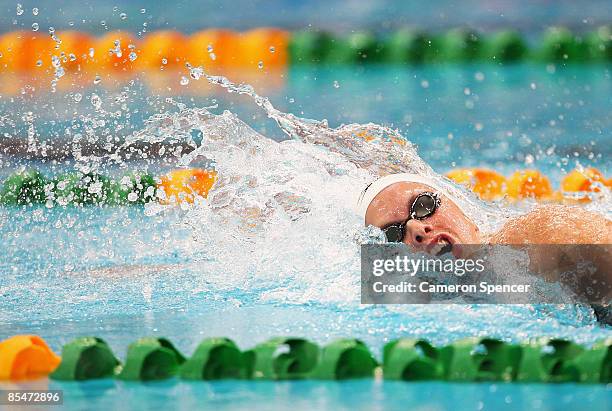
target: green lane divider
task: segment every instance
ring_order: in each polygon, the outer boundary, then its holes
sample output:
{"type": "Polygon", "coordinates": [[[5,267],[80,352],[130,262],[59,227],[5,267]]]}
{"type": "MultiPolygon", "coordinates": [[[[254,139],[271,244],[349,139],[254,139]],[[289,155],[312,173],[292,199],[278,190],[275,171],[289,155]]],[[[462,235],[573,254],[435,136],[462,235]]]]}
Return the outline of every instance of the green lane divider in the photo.
{"type": "Polygon", "coordinates": [[[332,36],[327,33],[318,31],[303,31],[294,34],[289,45],[289,55],[292,62],[303,64],[319,64],[325,61],[331,50],[334,45],[334,40],[332,36]]]}
{"type": "Polygon", "coordinates": [[[520,348],[496,339],[486,338],[467,338],[453,343],[440,349],[441,360],[444,364],[446,379],[450,381],[513,381],[520,356],[520,348]]]}
{"type": "Polygon", "coordinates": [[[575,374],[571,372],[569,367],[575,358],[584,351],[584,348],[570,341],[559,339],[553,339],[540,341],[530,344],[523,345],[517,373],[515,380],[523,382],[565,382],[576,381],[575,374]]]}
{"type": "Polygon", "coordinates": [[[609,26],[602,26],[595,31],[585,34],[585,41],[587,49],[587,56],[593,61],[612,61],[612,28],[609,26]]]}
{"type": "Polygon", "coordinates": [[[444,378],[444,371],[440,358],[439,351],[426,341],[417,339],[401,339],[388,343],[383,350],[383,374],[385,379],[396,380],[437,380],[444,378]]]}
{"type": "Polygon", "coordinates": [[[501,32],[495,33],[491,36],[484,39],[482,49],[482,56],[487,60],[499,62],[511,62],[518,61],[525,57],[528,52],[528,46],[518,32],[510,31],[503,31],[501,32]]]}
{"type": "Polygon", "coordinates": [[[327,53],[325,61],[331,64],[353,64],[363,62],[377,62],[382,60],[383,52],[382,45],[374,35],[366,32],[356,32],[344,37],[334,39],[332,45],[327,53]]]}
{"type": "Polygon", "coordinates": [[[383,58],[385,62],[394,63],[422,63],[425,59],[426,54],[431,46],[431,43],[426,34],[422,32],[408,29],[402,29],[389,36],[383,48],[383,58]]]}
{"type": "Polygon", "coordinates": [[[546,61],[582,61],[587,58],[586,51],[587,51],[586,44],[582,38],[574,34],[566,28],[554,27],[546,31],[542,39],[542,43],[539,52],[539,59],[546,61]]]}
{"type": "Polygon", "coordinates": [[[193,380],[242,379],[247,378],[247,366],[245,357],[232,340],[225,338],[209,338],[201,342],[196,349],[194,353],[182,366],[179,374],[182,379],[193,380]]]}
{"type": "Polygon", "coordinates": [[[112,377],[120,363],[115,356],[110,348],[104,340],[96,337],[82,337],[74,340],[63,347],[62,351],[61,362],[57,369],[49,377],[55,380],[86,380],[112,377]]]}
{"type": "Polygon", "coordinates": [[[111,180],[107,177],[92,173],[83,174],[77,173],[73,173],[60,176],[52,180],[53,192],[58,203],[64,205],[71,204],[82,205],[108,204],[115,203],[117,193],[112,191],[111,180]]]}
{"type": "Polygon", "coordinates": [[[46,198],[45,191],[45,187],[48,183],[44,176],[39,172],[35,170],[23,170],[12,174],[5,180],[0,195],[0,200],[2,204],[13,205],[19,205],[40,204],[45,202],[46,198]]]}
{"type": "Polygon", "coordinates": [[[482,43],[480,36],[477,32],[465,29],[455,29],[447,32],[434,40],[438,46],[435,50],[436,55],[432,56],[432,61],[459,62],[466,62],[478,59],[480,55],[482,43]]]}
{"type": "Polygon", "coordinates": [[[335,380],[366,378],[370,378],[374,376],[374,371],[378,364],[364,343],[355,339],[342,339],[331,343],[323,348],[319,359],[319,363],[314,371],[312,376],[316,379],[335,380]]]}
{"type": "Polygon", "coordinates": [[[129,346],[126,361],[121,371],[117,374],[117,378],[122,380],[141,381],[157,380],[170,378],[176,375],[181,364],[185,362],[183,355],[174,347],[170,341],[164,338],[142,338],[129,346]]]}
{"type": "MultiPolygon", "coordinates": [[[[374,377],[379,364],[364,343],[355,339],[340,339],[320,348],[317,344],[301,338],[285,337],[272,338],[243,353],[232,340],[225,338],[207,338],[200,343],[188,360],[166,338],[144,338],[130,344],[123,367],[104,340],[94,337],[81,337],[63,346],[61,363],[49,377],[55,380],[76,381],[114,377],[121,380],[146,381],[177,377],[188,380],[250,379],[259,380],[295,380],[299,379],[338,380],[374,377]]],[[[561,339],[542,339],[522,344],[509,344],[494,338],[467,338],[437,348],[425,340],[404,338],[387,343],[383,349],[382,375],[384,379],[409,381],[442,380],[457,382],[490,381],[536,383],[612,383],[612,338],[598,342],[587,348],[570,341],[561,339]]]]}
{"type": "Polygon", "coordinates": [[[319,354],[319,347],[315,344],[304,339],[298,338],[288,338],[280,337],[271,339],[246,352],[248,367],[250,376],[255,379],[282,380],[302,379],[306,378],[316,365],[319,354]]]}
{"type": "Polygon", "coordinates": [[[94,173],[71,173],[59,175],[52,179],[48,179],[38,171],[29,169],[16,172],[12,174],[5,180],[0,193],[0,205],[33,205],[50,203],[63,206],[74,205],[80,206],[97,205],[116,205],[143,204],[156,198],[156,185],[155,178],[148,174],[132,172],[115,180],[105,176],[94,173]]]}
{"type": "Polygon", "coordinates": [[[584,350],[566,364],[565,369],[569,377],[570,381],[574,381],[588,383],[606,382],[608,383],[612,381],[612,337],[610,339],[597,343],[589,350],[584,350]]]}
{"type": "Polygon", "coordinates": [[[401,29],[391,33],[378,36],[367,32],[357,32],[344,35],[334,35],[330,33],[312,30],[293,33],[289,43],[289,56],[292,64],[344,64],[367,63],[389,63],[410,64],[431,63],[485,61],[500,63],[515,62],[528,59],[537,61],[558,63],[573,62],[592,62],[612,61],[612,32],[609,26],[603,26],[590,32],[577,34],[563,27],[554,27],[547,29],[531,46],[517,31],[507,30],[490,33],[482,33],[466,28],[459,28],[440,33],[430,33],[409,29],[401,29]]]}

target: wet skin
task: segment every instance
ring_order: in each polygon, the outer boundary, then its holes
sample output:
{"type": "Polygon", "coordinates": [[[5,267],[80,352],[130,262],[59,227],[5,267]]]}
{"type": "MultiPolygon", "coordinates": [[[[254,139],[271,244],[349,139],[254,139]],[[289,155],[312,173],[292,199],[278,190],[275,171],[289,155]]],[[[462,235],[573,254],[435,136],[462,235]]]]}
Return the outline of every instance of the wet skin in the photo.
{"type": "MultiPolygon", "coordinates": [[[[478,244],[482,243],[480,232],[477,226],[469,219],[465,215],[457,205],[442,193],[437,193],[440,198],[440,205],[432,215],[422,220],[411,219],[406,223],[405,236],[403,242],[413,247],[418,251],[430,252],[435,249],[437,244],[448,242],[453,246],[453,253],[456,257],[460,258],[460,247],[454,245],[467,244],[478,244]]],[[[418,195],[426,191],[435,192],[431,187],[418,183],[400,182],[388,186],[378,194],[370,204],[367,211],[365,221],[366,225],[371,225],[381,228],[408,220],[410,207],[418,195]]]]}
{"type": "MultiPolygon", "coordinates": [[[[587,255],[576,255],[576,249],[571,247],[533,248],[529,249],[530,268],[544,275],[547,280],[559,280],[555,274],[551,275],[550,267],[557,267],[555,273],[576,265],[578,261],[588,258],[598,269],[597,275],[588,278],[597,280],[601,284],[612,284],[612,254],[609,246],[612,242],[612,221],[599,214],[591,212],[579,207],[563,205],[546,205],[538,207],[526,214],[510,220],[497,232],[489,236],[481,233],[475,223],[467,217],[451,199],[438,192],[442,202],[434,214],[422,220],[411,219],[407,222],[403,242],[418,251],[435,254],[441,249],[441,244],[449,243],[452,247],[452,254],[457,258],[465,258],[466,249],[461,247],[462,244],[502,244],[521,245],[544,244],[591,244],[604,246],[590,248],[587,255]]],[[[367,209],[365,223],[383,229],[390,225],[408,220],[410,207],[417,195],[427,191],[436,192],[433,188],[420,183],[400,182],[388,186],[375,197],[367,209]]],[[[578,287],[585,288],[593,285],[585,282],[578,287]]]]}

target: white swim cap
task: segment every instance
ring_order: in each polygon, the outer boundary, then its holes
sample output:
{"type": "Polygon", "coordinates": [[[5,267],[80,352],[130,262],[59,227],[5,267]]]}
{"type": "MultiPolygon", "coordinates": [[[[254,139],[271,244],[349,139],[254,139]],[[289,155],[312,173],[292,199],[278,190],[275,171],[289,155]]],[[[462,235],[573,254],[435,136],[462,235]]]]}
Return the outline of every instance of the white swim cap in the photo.
{"type": "Polygon", "coordinates": [[[365,188],[360,195],[357,204],[358,212],[362,217],[363,215],[364,223],[367,210],[370,204],[379,193],[387,187],[395,183],[402,182],[407,182],[423,184],[429,186],[435,191],[446,192],[433,178],[417,174],[405,173],[401,173],[399,174],[393,174],[385,176],[374,181],[365,188]]]}

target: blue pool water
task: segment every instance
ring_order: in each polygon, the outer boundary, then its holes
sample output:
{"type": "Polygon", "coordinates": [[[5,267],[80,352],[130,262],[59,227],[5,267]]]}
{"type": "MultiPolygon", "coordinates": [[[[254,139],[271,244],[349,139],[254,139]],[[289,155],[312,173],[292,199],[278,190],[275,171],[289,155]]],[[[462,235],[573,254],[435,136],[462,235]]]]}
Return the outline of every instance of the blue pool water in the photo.
{"type": "MultiPolygon", "coordinates": [[[[330,202],[312,197],[322,216],[270,225],[252,237],[235,235],[232,223],[221,223],[199,209],[157,211],[140,207],[118,208],[0,207],[0,339],[23,332],[41,335],[55,351],[76,336],[96,335],[106,339],[120,358],[129,343],[144,335],[168,336],[186,355],[192,353],[201,338],[228,335],[244,349],[275,335],[305,336],[321,344],[346,336],[361,338],[380,359],[382,345],[395,338],[415,335],[441,345],[466,336],[487,335],[514,342],[542,336],[570,338],[585,345],[612,335],[611,330],[597,325],[589,308],[572,306],[472,306],[468,305],[394,306],[360,306],[357,246],[352,238],[357,226],[343,212],[341,180],[320,186],[330,202]]],[[[521,65],[505,67],[459,66],[411,68],[373,67],[352,69],[292,68],[281,85],[263,91],[280,110],[315,119],[328,118],[330,125],[373,122],[394,127],[419,147],[419,155],[439,173],[458,166],[484,165],[507,174],[518,168],[533,167],[543,170],[556,183],[577,163],[598,168],[609,176],[612,171],[610,135],[612,92],[609,66],[554,67],[521,65]]],[[[611,387],[585,385],[394,383],[377,381],[264,383],[248,382],[185,383],[174,380],[146,385],[115,382],[61,383],[42,380],[33,385],[65,390],[67,409],[100,409],[168,409],[178,404],[184,408],[208,405],[220,409],[269,408],[272,401],[280,409],[373,409],[408,409],[610,409],[611,387]]],[[[177,83],[173,104],[149,92],[146,83],[131,84],[127,102],[116,102],[117,92],[94,87],[81,90],[81,100],[69,93],[0,99],[0,140],[27,136],[28,124],[22,118],[23,110],[31,110],[37,139],[50,143],[66,140],[66,126],[82,131],[101,118],[109,123],[95,128],[94,142],[104,142],[109,134],[121,138],[143,127],[144,119],[153,114],[176,111],[176,102],[195,108],[219,104],[212,112],[231,111],[262,134],[280,142],[285,136],[247,98],[230,96],[219,90],[208,96],[192,96],[177,83]],[[91,107],[91,93],[99,94],[108,113],[125,103],[131,116],[112,119],[91,107]]],[[[22,165],[38,167],[50,175],[70,169],[75,162],[0,156],[0,179],[22,165]]],[[[159,173],[177,166],[175,161],[137,160],[126,166],[159,173]]],[[[111,162],[103,162],[99,170],[114,175],[125,169],[111,162]]],[[[302,157],[286,158],[300,170],[302,157]]],[[[230,157],[219,164],[234,172],[230,157]]],[[[283,171],[281,160],[268,166],[283,171]]],[[[77,163],[96,163],[90,157],[77,163]]]]}

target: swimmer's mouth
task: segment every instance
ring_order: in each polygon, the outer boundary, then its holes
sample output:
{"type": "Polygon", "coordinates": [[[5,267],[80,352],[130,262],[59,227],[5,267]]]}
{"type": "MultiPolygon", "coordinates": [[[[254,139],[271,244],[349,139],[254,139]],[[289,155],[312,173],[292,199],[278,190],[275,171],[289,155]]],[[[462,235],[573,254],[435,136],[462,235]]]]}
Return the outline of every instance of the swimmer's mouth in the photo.
{"type": "Polygon", "coordinates": [[[440,235],[433,239],[427,248],[427,252],[432,255],[439,256],[446,254],[452,253],[453,249],[453,245],[450,238],[444,235],[440,235]]]}

